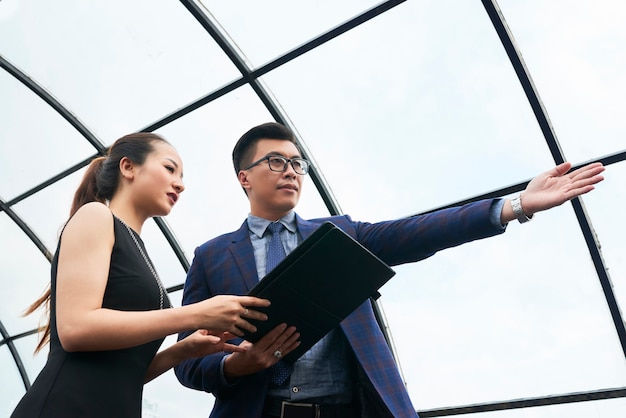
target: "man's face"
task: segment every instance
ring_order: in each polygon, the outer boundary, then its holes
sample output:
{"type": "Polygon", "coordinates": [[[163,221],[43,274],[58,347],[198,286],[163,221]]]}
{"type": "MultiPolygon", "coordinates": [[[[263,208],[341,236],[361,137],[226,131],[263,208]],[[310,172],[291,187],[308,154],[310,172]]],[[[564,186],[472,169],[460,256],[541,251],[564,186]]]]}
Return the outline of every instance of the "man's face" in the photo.
{"type": "MultiPolygon", "coordinates": [[[[304,177],[296,173],[291,164],[287,164],[287,169],[283,172],[271,171],[267,159],[246,170],[241,170],[238,175],[241,186],[247,191],[252,214],[270,220],[276,220],[283,216],[293,209],[298,203],[304,177]]],[[[275,155],[282,156],[288,159],[301,156],[294,144],[287,140],[263,139],[257,142],[256,150],[250,164],[266,156],[275,155]]]]}

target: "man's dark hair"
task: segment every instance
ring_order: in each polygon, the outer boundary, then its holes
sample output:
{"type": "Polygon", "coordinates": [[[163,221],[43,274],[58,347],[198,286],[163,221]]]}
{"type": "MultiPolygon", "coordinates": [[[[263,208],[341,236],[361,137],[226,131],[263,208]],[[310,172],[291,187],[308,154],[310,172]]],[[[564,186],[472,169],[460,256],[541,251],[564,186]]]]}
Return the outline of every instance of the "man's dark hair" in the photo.
{"type": "Polygon", "coordinates": [[[232,153],[233,166],[236,174],[238,174],[242,167],[246,167],[252,163],[252,159],[256,149],[256,144],[263,139],[270,139],[287,140],[293,143],[300,152],[300,149],[296,141],[293,131],[284,125],[274,122],[269,122],[254,127],[245,133],[237,142],[232,153]]]}

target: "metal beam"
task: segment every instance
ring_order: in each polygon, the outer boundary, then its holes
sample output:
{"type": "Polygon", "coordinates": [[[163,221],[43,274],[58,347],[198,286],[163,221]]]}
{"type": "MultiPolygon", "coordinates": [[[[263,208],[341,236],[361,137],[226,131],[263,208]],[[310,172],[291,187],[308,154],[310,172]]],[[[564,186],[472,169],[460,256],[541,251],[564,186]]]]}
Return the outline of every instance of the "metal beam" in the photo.
{"type": "Polygon", "coordinates": [[[604,400],[609,399],[626,397],[626,388],[617,388],[615,389],[607,389],[541,397],[519,399],[499,402],[476,404],[464,406],[436,409],[418,411],[420,418],[442,417],[469,414],[534,407],[564,404],[579,402],[604,400]]]}
{"type": "Polygon", "coordinates": [[[3,339],[0,343],[0,346],[6,344],[15,362],[16,366],[24,384],[25,390],[28,390],[31,384],[27,373],[21,360],[21,358],[13,342],[9,337],[9,335],[3,324],[0,319],[0,334],[3,339]]]}

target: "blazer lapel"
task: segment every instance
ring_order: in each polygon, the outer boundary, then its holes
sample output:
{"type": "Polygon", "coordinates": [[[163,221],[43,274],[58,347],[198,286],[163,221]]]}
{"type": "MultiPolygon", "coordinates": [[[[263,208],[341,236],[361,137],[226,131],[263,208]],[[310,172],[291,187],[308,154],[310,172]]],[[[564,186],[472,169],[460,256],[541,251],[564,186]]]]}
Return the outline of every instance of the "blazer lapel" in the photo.
{"type": "Polygon", "coordinates": [[[320,226],[320,222],[314,223],[303,219],[296,214],[296,220],[298,228],[298,231],[303,241],[307,238],[320,226]]]}
{"type": "MultiPolygon", "coordinates": [[[[243,281],[247,290],[251,289],[258,283],[259,279],[257,271],[253,248],[250,240],[247,222],[246,220],[239,229],[233,233],[229,250],[241,275],[243,281]]],[[[232,278],[224,278],[228,280],[232,278]]]]}

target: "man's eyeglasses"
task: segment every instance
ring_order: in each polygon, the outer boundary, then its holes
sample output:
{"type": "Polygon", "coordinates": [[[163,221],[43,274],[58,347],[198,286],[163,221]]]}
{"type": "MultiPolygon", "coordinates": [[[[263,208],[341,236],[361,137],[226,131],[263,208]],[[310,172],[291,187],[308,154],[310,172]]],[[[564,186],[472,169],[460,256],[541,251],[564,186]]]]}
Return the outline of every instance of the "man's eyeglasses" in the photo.
{"type": "Polygon", "coordinates": [[[276,155],[272,155],[270,156],[266,156],[254,162],[243,170],[247,170],[259,164],[264,161],[267,161],[269,166],[270,170],[276,172],[282,172],[286,171],[289,163],[290,163],[295,172],[300,175],[305,175],[308,173],[310,165],[308,161],[304,159],[300,158],[293,158],[289,159],[285,157],[276,155]]]}

